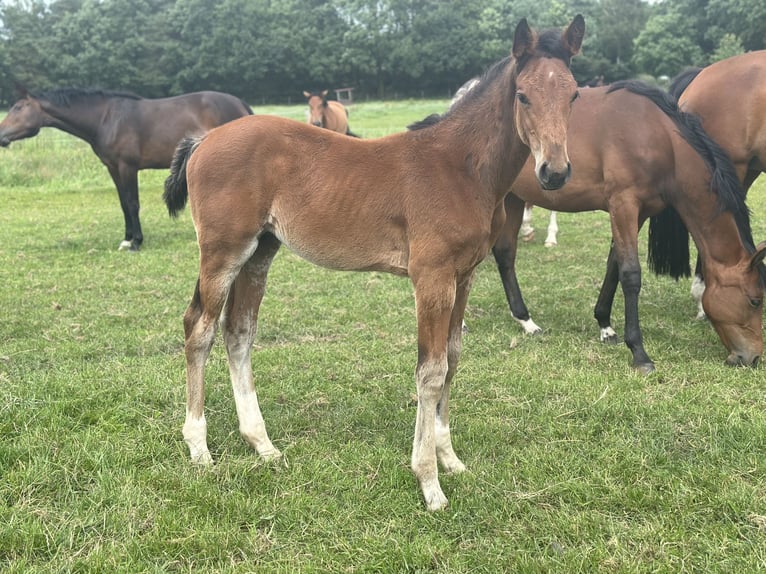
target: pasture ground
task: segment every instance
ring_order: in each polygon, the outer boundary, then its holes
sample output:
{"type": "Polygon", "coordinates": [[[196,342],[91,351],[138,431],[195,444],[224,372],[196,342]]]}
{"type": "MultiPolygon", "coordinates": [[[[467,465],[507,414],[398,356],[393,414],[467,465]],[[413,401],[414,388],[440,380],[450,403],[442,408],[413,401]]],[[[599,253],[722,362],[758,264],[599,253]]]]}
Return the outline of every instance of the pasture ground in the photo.
{"type": "MultiPolygon", "coordinates": [[[[725,350],[708,324],[695,321],[688,280],[674,281],[645,274],[640,306],[646,346],[659,371],[646,378],[631,372],[627,348],[600,344],[592,313],[609,243],[608,217],[603,213],[561,214],[558,248],[542,247],[546,211],[535,211],[538,240],[520,247],[518,274],[533,316],[546,332],[535,339],[523,336],[509,313],[492,259],[481,264],[469,304],[464,352],[452,394],[453,441],[469,472],[441,479],[451,507],[443,513],[427,513],[409,466],[415,411],[413,372],[416,358],[414,304],[409,281],[378,273],[339,273],[316,268],[283,250],[273,265],[254,355],[256,384],[270,436],[286,456],[279,463],[264,463],[240,440],[222,343],[215,346],[207,374],[209,442],[217,463],[211,469],[191,466],[181,435],[185,404],[182,318],[196,280],[197,252],[189,211],[170,221],[160,197],[166,170],[141,173],[142,217],[146,241],[138,255],[116,251],[124,225],[112,181],[85,143],[49,129],[35,138],[0,151],[0,312],[0,570],[10,574],[60,572],[697,572],[753,572],[766,570],[766,433],[764,369],[725,368],[725,350]]],[[[351,109],[350,128],[365,137],[384,135],[445,107],[446,101],[355,104],[351,109]]],[[[756,241],[766,239],[766,181],[750,191],[756,241]]],[[[302,118],[303,107],[256,109],[302,118]]],[[[622,297],[618,295],[614,326],[622,331],[622,297]]]]}

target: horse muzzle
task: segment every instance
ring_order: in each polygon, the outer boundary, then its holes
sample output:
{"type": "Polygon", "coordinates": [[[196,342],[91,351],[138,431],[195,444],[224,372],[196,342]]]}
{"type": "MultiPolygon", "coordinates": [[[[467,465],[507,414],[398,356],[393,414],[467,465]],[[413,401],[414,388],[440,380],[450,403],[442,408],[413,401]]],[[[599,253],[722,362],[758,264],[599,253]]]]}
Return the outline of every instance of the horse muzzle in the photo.
{"type": "Polygon", "coordinates": [[[8,147],[10,144],[12,140],[7,137],[0,137],[0,147],[8,147]]]}
{"type": "Polygon", "coordinates": [[[566,163],[566,169],[562,171],[553,170],[547,162],[543,162],[537,172],[537,178],[543,190],[552,191],[562,188],[570,179],[572,170],[570,161],[566,163]]]}
{"type": "Polygon", "coordinates": [[[750,355],[746,356],[741,354],[732,352],[727,358],[725,362],[726,366],[741,367],[757,367],[760,360],[760,355],[750,355]]]}

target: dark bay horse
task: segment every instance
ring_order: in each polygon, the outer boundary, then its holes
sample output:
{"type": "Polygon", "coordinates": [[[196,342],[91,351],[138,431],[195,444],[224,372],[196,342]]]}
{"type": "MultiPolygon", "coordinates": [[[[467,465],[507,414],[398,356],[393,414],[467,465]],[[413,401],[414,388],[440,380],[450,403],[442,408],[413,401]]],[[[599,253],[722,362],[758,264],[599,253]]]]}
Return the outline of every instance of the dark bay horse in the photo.
{"type": "Polygon", "coordinates": [[[160,99],[146,99],[130,93],[88,89],[65,88],[34,94],[21,89],[20,99],[13,105],[5,119],[0,124],[0,146],[7,146],[14,141],[35,136],[42,127],[54,127],[87,141],[106,167],[116,186],[125,221],[125,236],[119,248],[136,251],[140,248],[143,238],[139,216],[138,170],[169,168],[176,147],[183,137],[190,134],[201,133],[232,120],[252,113],[251,108],[241,100],[231,95],[217,92],[201,92],[160,99]]]}
{"type": "Polygon", "coordinates": [[[350,130],[348,122],[348,112],[344,105],[337,101],[327,99],[328,90],[324,90],[320,92],[312,92],[304,91],[303,94],[307,99],[309,108],[307,122],[312,125],[355,137],[359,137],[350,130]]]}
{"type": "MultiPolygon", "coordinates": [[[[731,159],[746,193],[760,174],[766,171],[766,51],[762,50],[738,55],[715,63],[705,68],[695,68],[682,72],[670,83],[669,92],[677,98],[681,108],[700,117],[705,131],[721,146],[731,159]]],[[[704,290],[701,270],[698,262],[695,281],[692,288],[693,295],[699,300],[704,290]]]]}
{"type": "Polygon", "coordinates": [[[262,116],[241,119],[211,131],[205,137],[184,139],[178,149],[165,186],[165,201],[172,216],[189,202],[200,248],[200,270],[195,292],[184,318],[187,389],[186,420],[182,431],[193,461],[210,464],[204,408],[204,369],[220,318],[242,436],[264,458],[281,456],[267,435],[253,383],[251,351],[270,264],[282,243],[313,263],[338,270],[381,271],[411,278],[415,291],[419,355],[415,374],[418,402],[411,464],[429,510],[443,509],[448,503],[438,480],[437,461],[445,472],[461,472],[465,467],[452,448],[449,421],[449,391],[461,350],[461,324],[475,268],[488,253],[504,222],[503,198],[532,151],[539,184],[553,191],[566,183],[570,172],[566,141],[567,122],[578,88],[569,68],[570,58],[581,50],[585,21],[578,14],[563,33],[555,29],[536,35],[523,19],[516,28],[511,56],[491,67],[478,88],[433,126],[376,139],[360,140],[278,117],[262,116]]]}
{"type": "Polygon", "coordinates": [[[563,190],[554,194],[542,192],[528,165],[518,177],[506,199],[507,223],[493,250],[513,315],[529,333],[539,330],[525,307],[515,274],[517,239],[525,202],[564,212],[603,210],[610,214],[614,244],[608,259],[606,286],[600,295],[595,312],[603,341],[617,341],[611,325],[611,308],[618,279],[622,286],[625,303],[625,341],[632,353],[634,368],[646,374],[655,368],[644,348],[637,309],[642,276],[638,253],[638,231],[647,218],[651,218],[649,255],[653,270],[676,277],[689,273],[688,231],[697,244],[709,284],[703,302],[710,320],[729,354],[726,363],[753,365],[762,354],[762,315],[763,265],[766,243],[753,247],[748,214],[734,168],[693,116],[679,112],[674,100],[662,91],[637,83],[618,83],[608,87],[582,90],[570,119],[568,140],[575,171],[571,180],[563,190]],[[663,212],[668,205],[676,210],[663,212]]]}

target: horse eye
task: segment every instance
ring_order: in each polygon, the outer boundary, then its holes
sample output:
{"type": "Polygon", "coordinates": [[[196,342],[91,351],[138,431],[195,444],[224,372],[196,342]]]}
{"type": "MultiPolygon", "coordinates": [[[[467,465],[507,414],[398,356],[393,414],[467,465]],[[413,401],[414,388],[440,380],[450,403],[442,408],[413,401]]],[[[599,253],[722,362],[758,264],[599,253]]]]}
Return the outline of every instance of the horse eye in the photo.
{"type": "Polygon", "coordinates": [[[517,98],[520,103],[524,105],[529,105],[530,103],[529,98],[528,100],[527,96],[522,93],[517,93],[517,98]]]}
{"type": "Polygon", "coordinates": [[[572,103],[580,97],[580,95],[579,91],[576,91],[572,97],[570,103],[572,103]]]}
{"type": "Polygon", "coordinates": [[[753,308],[757,308],[761,307],[762,303],[762,298],[750,298],[749,302],[750,304],[753,308]]]}

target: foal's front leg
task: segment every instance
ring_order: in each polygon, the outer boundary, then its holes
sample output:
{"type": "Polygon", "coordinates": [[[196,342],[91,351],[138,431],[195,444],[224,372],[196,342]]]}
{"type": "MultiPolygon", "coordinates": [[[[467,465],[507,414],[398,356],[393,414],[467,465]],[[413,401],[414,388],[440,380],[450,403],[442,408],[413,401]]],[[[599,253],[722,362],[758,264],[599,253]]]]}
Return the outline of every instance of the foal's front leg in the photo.
{"type": "Polygon", "coordinates": [[[448,370],[448,359],[447,344],[453,307],[455,299],[455,277],[445,277],[432,272],[423,278],[414,277],[418,328],[418,362],[416,370],[416,379],[418,402],[411,464],[413,472],[418,480],[428,509],[432,511],[445,508],[448,503],[438,480],[437,455],[437,443],[442,453],[449,457],[445,449],[451,450],[448,426],[448,407],[443,398],[448,370]],[[436,423],[437,417],[441,420],[438,429],[436,423]]]}

